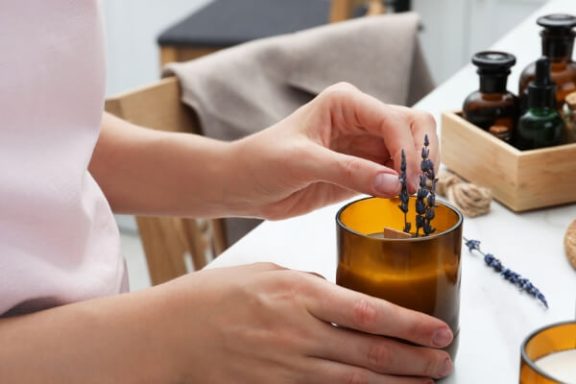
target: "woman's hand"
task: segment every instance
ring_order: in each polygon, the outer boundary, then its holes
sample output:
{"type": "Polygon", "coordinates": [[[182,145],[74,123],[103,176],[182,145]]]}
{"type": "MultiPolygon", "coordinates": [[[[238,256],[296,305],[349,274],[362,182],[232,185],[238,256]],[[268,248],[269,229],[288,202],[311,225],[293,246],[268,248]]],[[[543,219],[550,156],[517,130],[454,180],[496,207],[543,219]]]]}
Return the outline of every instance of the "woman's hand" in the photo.
{"type": "Polygon", "coordinates": [[[407,154],[409,187],[413,193],[418,183],[420,152],[426,133],[430,141],[430,157],[438,166],[438,148],[434,120],[429,114],[398,106],[386,105],[347,84],[338,84],[327,89],[312,101],[272,127],[233,143],[227,143],[195,135],[145,129],[105,114],[100,137],[89,168],[116,212],[143,215],[166,215],[196,217],[248,216],[278,219],[294,216],[349,197],[359,192],[377,196],[394,196],[400,192],[398,173],[402,148],[407,154]]]}
{"type": "Polygon", "coordinates": [[[283,269],[272,264],[255,264],[246,266],[200,271],[146,290],[66,305],[24,316],[0,319],[0,383],[146,383],[273,384],[429,383],[450,373],[452,364],[447,353],[438,349],[448,346],[453,337],[447,325],[435,318],[396,306],[384,301],[334,285],[315,275],[283,269]]]}
{"type": "Polygon", "coordinates": [[[429,383],[452,372],[452,364],[447,353],[436,348],[446,347],[452,340],[452,335],[447,325],[439,320],[421,313],[401,308],[385,301],[339,287],[311,274],[287,270],[271,264],[255,264],[247,266],[202,271],[178,279],[159,287],[164,290],[165,303],[158,309],[156,330],[162,334],[165,344],[158,348],[172,364],[169,370],[178,375],[178,382],[219,384],[238,383],[254,384],[263,383],[289,384],[296,383],[392,383],[429,383]]]}
{"type": "Polygon", "coordinates": [[[246,215],[253,215],[271,219],[280,219],[304,213],[319,207],[345,199],[358,192],[378,196],[395,196],[400,190],[398,174],[402,149],[407,154],[409,188],[413,192],[417,189],[420,161],[420,154],[425,135],[429,136],[431,152],[430,157],[438,165],[438,144],[434,120],[429,114],[403,107],[386,105],[347,84],[337,84],[325,90],[317,98],[274,126],[235,143],[234,163],[232,167],[233,193],[228,195],[231,211],[246,215]]]}

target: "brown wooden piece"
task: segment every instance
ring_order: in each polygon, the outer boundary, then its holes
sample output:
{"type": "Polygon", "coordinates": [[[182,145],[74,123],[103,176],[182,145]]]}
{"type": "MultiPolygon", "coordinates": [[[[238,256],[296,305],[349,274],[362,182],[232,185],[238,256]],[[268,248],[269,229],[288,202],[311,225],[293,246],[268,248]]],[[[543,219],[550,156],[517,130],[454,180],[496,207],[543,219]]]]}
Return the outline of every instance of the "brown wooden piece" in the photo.
{"type": "Polygon", "coordinates": [[[568,203],[576,202],[576,147],[575,143],[527,151],[521,151],[468,122],[456,113],[444,113],[442,117],[441,152],[442,159],[449,169],[465,179],[477,185],[487,187],[492,191],[494,198],[514,211],[518,212],[568,203]]]}
{"type": "Polygon", "coordinates": [[[224,49],[221,47],[196,48],[190,47],[168,46],[164,46],[160,48],[160,63],[162,67],[167,64],[173,62],[183,62],[191,60],[216,52],[221,49],[224,49]]]}
{"type": "MultiPolygon", "coordinates": [[[[330,22],[335,22],[347,20],[352,17],[354,8],[364,3],[367,7],[367,15],[369,16],[381,14],[386,12],[386,8],[381,0],[332,0],[331,5],[329,19],[330,22]]],[[[226,47],[217,46],[210,47],[176,46],[165,45],[160,47],[160,63],[162,67],[169,63],[176,62],[183,62],[195,59],[218,51],[226,47]]]]}
{"type": "MultiPolygon", "coordinates": [[[[226,244],[222,220],[199,220],[168,217],[137,217],[138,226],[148,265],[152,283],[155,285],[187,273],[185,258],[191,255],[195,269],[201,269],[206,265],[210,257],[215,257],[226,248],[226,244]]],[[[150,86],[111,98],[106,101],[106,111],[135,124],[166,131],[196,133],[201,133],[197,119],[193,111],[180,102],[181,92],[176,78],[168,78],[150,86]]]]}
{"type": "Polygon", "coordinates": [[[347,20],[351,18],[353,14],[354,8],[364,3],[367,7],[367,15],[369,16],[381,14],[386,12],[386,8],[381,0],[332,0],[331,4],[330,17],[330,22],[334,23],[347,20]]]}
{"type": "Polygon", "coordinates": [[[383,237],[389,239],[401,239],[408,238],[412,237],[411,234],[392,228],[386,227],[384,227],[383,233],[383,237]]]}

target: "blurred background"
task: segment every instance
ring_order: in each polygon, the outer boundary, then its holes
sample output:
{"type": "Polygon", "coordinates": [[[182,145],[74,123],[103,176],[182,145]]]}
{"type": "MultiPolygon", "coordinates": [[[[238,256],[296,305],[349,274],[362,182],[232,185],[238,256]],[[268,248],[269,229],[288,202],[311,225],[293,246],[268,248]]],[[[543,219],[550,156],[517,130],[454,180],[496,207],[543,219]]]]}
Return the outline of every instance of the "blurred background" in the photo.
{"type": "MultiPolygon", "coordinates": [[[[524,18],[543,4],[547,0],[410,0],[409,4],[411,9],[420,14],[423,22],[421,38],[430,68],[437,83],[442,82],[467,62],[473,53],[489,46],[524,18]]],[[[109,96],[157,80],[160,69],[160,63],[157,39],[160,33],[192,13],[209,4],[212,0],[103,0],[107,38],[108,64],[108,77],[107,88],[109,96]]],[[[329,2],[331,0],[308,0],[329,2]]]]}
{"type": "MultiPolygon", "coordinates": [[[[242,23],[256,23],[257,18],[262,17],[262,9],[242,8],[246,4],[257,4],[257,0],[103,0],[105,27],[107,45],[107,95],[112,96],[159,80],[161,69],[161,55],[158,40],[161,35],[180,34],[183,21],[187,20],[188,28],[195,28],[188,23],[194,15],[202,15],[197,24],[209,30],[213,27],[205,17],[207,9],[219,1],[234,5],[236,14],[243,14],[242,23]]],[[[422,20],[420,38],[426,58],[436,84],[442,83],[468,62],[472,54],[488,47],[543,4],[546,0],[384,0],[387,12],[411,10],[419,14],[422,20]]],[[[122,235],[123,253],[128,263],[132,289],[140,289],[150,285],[147,267],[134,218],[130,216],[117,216],[122,235]]],[[[326,19],[328,24],[331,0],[297,0],[302,8],[302,21],[310,19],[310,4],[325,3],[326,19]]],[[[217,26],[216,34],[234,34],[236,26],[231,23],[217,26]]],[[[299,24],[299,15],[292,15],[292,24],[299,24]]],[[[526,37],[538,45],[538,36],[526,37]]],[[[379,69],[374,67],[374,78],[378,77],[379,69]]],[[[291,3],[292,9],[296,0],[283,0],[291,3]]],[[[275,7],[266,2],[268,8],[275,7]]],[[[231,18],[235,21],[241,18],[231,18]]]]}

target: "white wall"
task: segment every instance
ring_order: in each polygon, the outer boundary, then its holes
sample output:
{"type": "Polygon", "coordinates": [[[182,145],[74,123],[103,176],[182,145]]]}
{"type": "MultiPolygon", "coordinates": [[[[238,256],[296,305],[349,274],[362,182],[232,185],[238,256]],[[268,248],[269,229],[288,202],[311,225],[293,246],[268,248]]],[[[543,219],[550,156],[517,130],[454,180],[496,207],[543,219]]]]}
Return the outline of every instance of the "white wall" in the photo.
{"type": "Polygon", "coordinates": [[[210,2],[210,0],[103,0],[105,27],[107,38],[107,57],[108,63],[107,86],[107,94],[112,95],[158,79],[160,70],[159,65],[158,48],[156,44],[156,38],[161,31],[179,19],[186,16],[200,7],[210,2]]]}
{"type": "MultiPolygon", "coordinates": [[[[413,9],[420,14],[425,28],[421,36],[426,54],[435,80],[440,83],[469,61],[474,53],[486,49],[521,21],[548,0],[413,0],[413,9]]],[[[527,36],[527,43],[534,44],[539,44],[539,36],[527,36]]]]}

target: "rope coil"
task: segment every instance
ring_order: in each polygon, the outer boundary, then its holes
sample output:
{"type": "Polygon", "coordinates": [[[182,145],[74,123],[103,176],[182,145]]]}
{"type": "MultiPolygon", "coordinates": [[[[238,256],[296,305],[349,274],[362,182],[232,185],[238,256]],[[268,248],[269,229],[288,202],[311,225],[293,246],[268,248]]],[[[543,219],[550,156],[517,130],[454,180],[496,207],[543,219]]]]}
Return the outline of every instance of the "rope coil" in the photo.
{"type": "Polygon", "coordinates": [[[566,255],[571,265],[576,269],[576,219],[569,226],[566,232],[564,240],[565,250],[566,255]]]}
{"type": "Polygon", "coordinates": [[[439,176],[437,187],[437,193],[442,196],[447,198],[450,202],[459,208],[466,217],[475,217],[487,214],[490,210],[490,206],[493,199],[491,191],[489,189],[466,182],[458,176],[450,172],[442,171],[439,176]]]}

